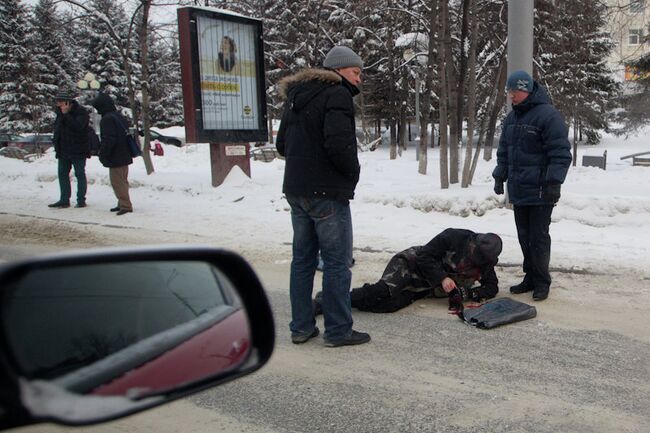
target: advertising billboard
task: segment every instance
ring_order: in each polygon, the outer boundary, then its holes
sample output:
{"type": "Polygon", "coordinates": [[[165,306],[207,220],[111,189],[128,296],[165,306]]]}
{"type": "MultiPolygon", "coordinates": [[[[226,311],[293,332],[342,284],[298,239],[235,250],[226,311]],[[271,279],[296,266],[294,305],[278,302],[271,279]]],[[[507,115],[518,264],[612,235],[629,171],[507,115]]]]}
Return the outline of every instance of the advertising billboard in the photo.
{"type": "Polygon", "coordinates": [[[208,8],[178,8],[178,14],[186,135],[187,142],[240,142],[265,141],[267,137],[266,106],[262,38],[262,24],[259,20],[208,8]]]}

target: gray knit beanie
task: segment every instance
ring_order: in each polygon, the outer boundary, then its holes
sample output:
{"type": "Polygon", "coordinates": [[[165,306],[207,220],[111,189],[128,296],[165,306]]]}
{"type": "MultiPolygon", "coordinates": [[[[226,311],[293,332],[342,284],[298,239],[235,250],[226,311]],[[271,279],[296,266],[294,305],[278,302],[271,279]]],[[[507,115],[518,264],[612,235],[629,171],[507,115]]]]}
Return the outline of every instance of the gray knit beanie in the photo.
{"type": "Polygon", "coordinates": [[[339,69],[349,67],[356,67],[363,68],[363,60],[353,51],[349,48],[344,46],[334,46],[328,53],[323,63],[323,66],[330,69],[339,69]]]}

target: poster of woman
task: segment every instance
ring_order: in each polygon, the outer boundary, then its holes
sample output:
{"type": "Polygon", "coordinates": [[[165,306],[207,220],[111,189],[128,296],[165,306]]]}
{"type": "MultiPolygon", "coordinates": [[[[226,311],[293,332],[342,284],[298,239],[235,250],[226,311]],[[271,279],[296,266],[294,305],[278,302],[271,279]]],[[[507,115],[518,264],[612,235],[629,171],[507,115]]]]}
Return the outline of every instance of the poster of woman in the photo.
{"type": "Polygon", "coordinates": [[[235,65],[236,59],[235,55],[237,50],[234,40],[228,36],[223,36],[221,43],[221,49],[218,54],[218,63],[220,70],[227,73],[231,72],[235,65]]]}

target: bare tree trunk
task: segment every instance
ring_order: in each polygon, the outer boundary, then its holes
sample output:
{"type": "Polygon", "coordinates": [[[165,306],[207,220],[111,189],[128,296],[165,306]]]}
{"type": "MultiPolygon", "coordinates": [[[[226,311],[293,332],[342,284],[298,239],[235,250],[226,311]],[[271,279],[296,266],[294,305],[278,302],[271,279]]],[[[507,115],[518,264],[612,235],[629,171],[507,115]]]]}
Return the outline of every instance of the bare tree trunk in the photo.
{"type": "Polygon", "coordinates": [[[500,111],[505,103],[505,94],[504,89],[507,76],[507,62],[505,58],[506,54],[506,50],[503,50],[495,91],[495,98],[492,106],[488,123],[488,129],[486,135],[484,154],[484,160],[487,161],[491,160],[497,119],[500,111]]]}
{"type": "Polygon", "coordinates": [[[398,152],[401,157],[402,151],[407,149],[407,119],[405,110],[403,108],[400,112],[398,124],[399,138],[399,147],[398,152]]]}
{"type": "Polygon", "coordinates": [[[458,122],[457,128],[462,131],[462,123],[464,112],[465,81],[467,76],[467,58],[465,50],[467,44],[466,42],[469,36],[470,18],[471,5],[470,4],[471,0],[462,0],[462,20],[460,42],[459,69],[458,80],[457,106],[456,115],[458,122]]]}
{"type": "Polygon", "coordinates": [[[154,172],[153,164],[151,160],[150,145],[150,101],[148,87],[149,75],[147,54],[148,56],[148,20],[151,4],[151,0],[141,0],[142,8],[142,20],[138,30],[140,49],[141,78],[142,86],[141,90],[142,100],[142,111],[141,113],[143,121],[144,138],[143,155],[142,155],[147,173],[150,174],[154,172]]]}
{"type": "MultiPolygon", "coordinates": [[[[416,119],[420,121],[420,134],[418,163],[418,172],[425,175],[427,171],[428,158],[427,153],[429,120],[431,119],[431,94],[433,89],[433,85],[435,42],[434,37],[436,30],[437,16],[435,7],[432,7],[429,16],[429,35],[428,54],[426,74],[424,81],[424,94],[422,98],[422,108],[420,111],[420,119],[416,119]]],[[[433,139],[433,127],[431,137],[433,139]]]]}
{"type": "Polygon", "coordinates": [[[574,118],[573,125],[574,123],[573,134],[573,159],[572,163],[574,167],[576,166],[577,162],[577,155],[578,133],[578,126],[577,111],[577,107],[574,107],[574,118]]]}
{"type": "Polygon", "coordinates": [[[395,122],[395,119],[391,118],[389,121],[389,125],[390,147],[390,159],[393,160],[397,158],[397,141],[396,136],[397,134],[395,122]]]}
{"type": "Polygon", "coordinates": [[[440,154],[440,173],[441,189],[447,189],[449,186],[448,163],[447,111],[447,100],[446,59],[446,32],[448,12],[447,0],[438,0],[439,14],[438,48],[439,86],[439,92],[440,154]]]}
{"type": "Polygon", "coordinates": [[[471,38],[468,63],[468,86],[467,93],[468,97],[467,114],[467,137],[466,152],[461,187],[465,188],[468,187],[472,180],[471,173],[471,165],[473,146],[473,138],[475,117],[476,95],[476,70],[475,72],[476,58],[477,30],[477,20],[475,8],[475,0],[470,0],[467,4],[471,11],[471,38]]]}
{"type": "Polygon", "coordinates": [[[445,59],[447,78],[446,76],[447,85],[447,95],[446,100],[448,104],[449,145],[449,180],[452,185],[459,182],[459,145],[461,132],[458,127],[459,122],[457,110],[458,80],[454,69],[451,39],[451,33],[449,23],[449,13],[448,6],[446,6],[444,16],[446,23],[443,35],[445,40],[445,59]]]}
{"type": "Polygon", "coordinates": [[[268,115],[267,125],[268,129],[268,140],[270,144],[274,144],[273,127],[273,117],[269,109],[268,111],[267,109],[268,115]]]}

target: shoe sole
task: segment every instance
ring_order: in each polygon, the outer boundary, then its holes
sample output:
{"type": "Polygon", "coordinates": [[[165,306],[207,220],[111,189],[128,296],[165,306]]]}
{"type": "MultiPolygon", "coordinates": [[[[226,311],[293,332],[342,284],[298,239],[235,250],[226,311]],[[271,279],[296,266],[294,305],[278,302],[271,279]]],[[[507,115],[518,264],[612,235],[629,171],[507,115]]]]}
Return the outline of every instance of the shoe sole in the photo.
{"type": "Polygon", "coordinates": [[[329,341],[325,341],[324,345],[327,347],[337,347],[348,346],[364,344],[370,342],[371,340],[370,336],[369,335],[367,339],[351,340],[345,340],[334,342],[329,341]]]}
{"type": "Polygon", "coordinates": [[[319,334],[319,329],[315,328],[313,332],[311,334],[307,335],[293,336],[292,334],[291,339],[293,344],[303,344],[305,343],[311,339],[318,336],[319,334]]]}

